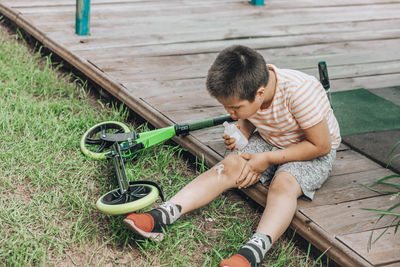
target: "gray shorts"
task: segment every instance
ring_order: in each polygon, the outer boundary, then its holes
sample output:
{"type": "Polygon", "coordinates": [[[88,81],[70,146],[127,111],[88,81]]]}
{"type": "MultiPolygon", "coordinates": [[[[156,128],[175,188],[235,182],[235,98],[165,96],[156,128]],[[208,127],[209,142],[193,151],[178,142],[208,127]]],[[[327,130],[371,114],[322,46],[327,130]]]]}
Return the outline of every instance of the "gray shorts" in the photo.
{"type": "MultiPolygon", "coordinates": [[[[278,165],[271,165],[263,174],[260,181],[263,184],[272,179],[276,173],[283,171],[290,173],[299,183],[303,192],[304,196],[311,200],[313,199],[316,190],[319,189],[329,176],[331,170],[336,157],[336,150],[331,150],[330,154],[307,161],[298,161],[290,162],[278,165]]],[[[250,138],[247,146],[242,151],[246,153],[259,153],[261,152],[278,150],[278,148],[266,142],[258,133],[254,133],[250,138]]]]}

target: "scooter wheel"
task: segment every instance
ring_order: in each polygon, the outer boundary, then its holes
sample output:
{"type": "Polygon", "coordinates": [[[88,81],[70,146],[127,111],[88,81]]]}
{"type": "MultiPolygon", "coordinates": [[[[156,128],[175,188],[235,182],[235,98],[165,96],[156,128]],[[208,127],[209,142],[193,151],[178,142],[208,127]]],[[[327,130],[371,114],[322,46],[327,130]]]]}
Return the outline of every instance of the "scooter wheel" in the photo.
{"type": "Polygon", "coordinates": [[[121,133],[130,132],[129,127],[124,124],[120,122],[114,121],[107,121],[95,125],[86,131],[83,135],[81,139],[80,146],[83,153],[87,156],[94,159],[106,159],[106,154],[110,152],[111,150],[112,143],[105,141],[101,139],[101,134],[104,133],[110,134],[111,133],[121,133]]]}
{"type": "Polygon", "coordinates": [[[96,206],[100,211],[106,214],[113,215],[118,215],[130,213],[134,211],[138,210],[150,205],[155,202],[158,197],[159,193],[158,189],[155,186],[146,184],[137,184],[133,185],[129,185],[129,190],[124,194],[121,194],[120,189],[116,189],[109,192],[105,194],[97,200],[96,206]]]}

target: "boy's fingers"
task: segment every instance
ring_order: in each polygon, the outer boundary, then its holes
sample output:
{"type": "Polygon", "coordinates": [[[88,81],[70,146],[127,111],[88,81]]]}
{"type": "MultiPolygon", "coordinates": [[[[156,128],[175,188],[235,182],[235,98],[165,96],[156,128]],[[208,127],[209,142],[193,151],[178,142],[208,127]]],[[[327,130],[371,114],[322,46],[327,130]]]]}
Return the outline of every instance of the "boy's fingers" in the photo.
{"type": "Polygon", "coordinates": [[[227,148],[225,149],[232,150],[236,149],[236,140],[232,138],[228,139],[227,138],[224,142],[224,143],[226,147],[227,148]]]}
{"type": "Polygon", "coordinates": [[[248,154],[243,152],[241,153],[240,154],[240,155],[243,159],[248,160],[250,160],[251,157],[250,154],[248,154]]]}
{"type": "Polygon", "coordinates": [[[225,139],[224,143],[227,145],[229,145],[235,143],[235,139],[225,139]]]}
{"type": "Polygon", "coordinates": [[[250,185],[252,185],[256,183],[258,180],[259,182],[260,177],[259,174],[255,173],[254,174],[253,179],[250,185]]]}
{"type": "Polygon", "coordinates": [[[236,145],[234,144],[230,144],[232,145],[228,145],[227,144],[226,149],[231,150],[235,150],[236,149],[236,145]]]}
{"type": "Polygon", "coordinates": [[[249,173],[245,180],[243,182],[240,186],[240,188],[246,188],[251,185],[253,184],[254,177],[254,173],[249,173]]]}
{"type": "Polygon", "coordinates": [[[226,134],[224,134],[223,133],[222,138],[226,139],[230,139],[230,136],[226,134]]]}
{"type": "Polygon", "coordinates": [[[242,183],[242,182],[247,176],[250,170],[249,169],[247,164],[245,164],[244,168],[243,168],[241,173],[239,177],[236,181],[237,184],[242,183]]]}
{"type": "Polygon", "coordinates": [[[236,143],[234,142],[230,143],[229,142],[225,143],[227,149],[232,150],[236,147],[236,143]]]}
{"type": "Polygon", "coordinates": [[[242,182],[238,187],[239,188],[246,188],[254,184],[261,179],[261,174],[254,172],[253,173],[249,173],[247,179],[242,182]]]}

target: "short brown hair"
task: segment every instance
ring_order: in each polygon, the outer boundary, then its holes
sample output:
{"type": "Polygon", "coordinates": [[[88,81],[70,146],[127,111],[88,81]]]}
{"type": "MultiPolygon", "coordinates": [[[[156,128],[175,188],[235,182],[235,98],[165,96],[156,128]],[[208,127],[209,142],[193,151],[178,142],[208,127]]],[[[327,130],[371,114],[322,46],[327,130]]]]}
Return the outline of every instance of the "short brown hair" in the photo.
{"type": "Polygon", "coordinates": [[[221,51],[208,71],[206,86],[209,93],[216,98],[222,98],[237,97],[240,99],[247,100],[251,102],[254,101],[257,90],[268,83],[269,76],[265,61],[262,55],[251,48],[239,45],[231,46],[221,51]]]}

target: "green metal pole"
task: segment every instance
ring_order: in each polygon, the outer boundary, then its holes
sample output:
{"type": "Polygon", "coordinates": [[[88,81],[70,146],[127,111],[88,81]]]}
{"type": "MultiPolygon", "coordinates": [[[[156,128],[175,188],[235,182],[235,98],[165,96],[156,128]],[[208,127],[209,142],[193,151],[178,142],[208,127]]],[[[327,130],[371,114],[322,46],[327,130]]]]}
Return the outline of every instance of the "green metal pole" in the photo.
{"type": "Polygon", "coordinates": [[[76,0],[76,34],[81,35],[89,35],[90,33],[90,0],[76,0]]]}
{"type": "Polygon", "coordinates": [[[250,4],[251,3],[253,5],[259,6],[264,5],[264,0],[251,0],[250,4]]]}

